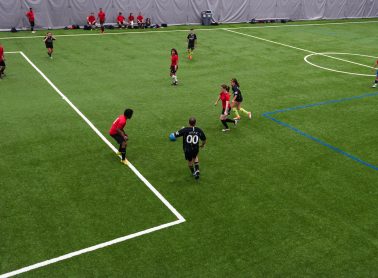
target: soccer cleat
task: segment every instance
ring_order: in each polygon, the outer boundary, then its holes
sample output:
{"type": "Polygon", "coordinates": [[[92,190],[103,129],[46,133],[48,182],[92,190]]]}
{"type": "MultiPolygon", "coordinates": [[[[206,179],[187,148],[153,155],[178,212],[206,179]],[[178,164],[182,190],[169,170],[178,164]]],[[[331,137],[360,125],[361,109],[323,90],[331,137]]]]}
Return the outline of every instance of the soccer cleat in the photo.
{"type": "Polygon", "coordinates": [[[372,88],[376,88],[377,87],[377,83],[376,83],[372,85],[372,88]]]}
{"type": "Polygon", "coordinates": [[[198,170],[196,170],[193,174],[194,177],[197,181],[199,179],[200,175],[200,171],[198,170]]]}
{"type": "Polygon", "coordinates": [[[128,165],[128,160],[127,159],[123,160],[121,158],[120,162],[125,165],[128,165]]]}
{"type": "Polygon", "coordinates": [[[226,132],[231,130],[229,128],[225,128],[221,130],[223,131],[221,132],[226,132]]]}
{"type": "Polygon", "coordinates": [[[240,120],[235,120],[234,125],[235,129],[236,128],[239,121],[240,120]]]}
{"type": "Polygon", "coordinates": [[[252,113],[250,112],[248,112],[248,118],[251,119],[252,117],[252,113]]]}

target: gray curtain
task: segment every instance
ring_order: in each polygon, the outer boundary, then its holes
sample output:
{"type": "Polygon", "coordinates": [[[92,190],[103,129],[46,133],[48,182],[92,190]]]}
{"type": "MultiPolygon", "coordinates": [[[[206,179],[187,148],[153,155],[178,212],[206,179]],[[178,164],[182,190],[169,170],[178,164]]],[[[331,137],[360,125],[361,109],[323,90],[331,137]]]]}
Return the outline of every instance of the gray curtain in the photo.
{"type": "Polygon", "coordinates": [[[306,19],[327,19],[350,18],[378,17],[378,0],[106,0],[105,0],[0,0],[0,29],[8,30],[12,27],[22,28],[29,26],[25,14],[31,6],[36,12],[36,28],[57,28],[75,24],[84,25],[90,12],[95,12],[96,16],[100,6],[107,13],[107,23],[114,23],[118,12],[123,12],[126,18],[131,11],[136,16],[141,11],[145,18],[150,17],[153,23],[184,24],[201,22],[201,11],[211,10],[214,15],[214,19],[220,22],[246,22],[254,18],[260,19],[273,18],[306,19]]]}

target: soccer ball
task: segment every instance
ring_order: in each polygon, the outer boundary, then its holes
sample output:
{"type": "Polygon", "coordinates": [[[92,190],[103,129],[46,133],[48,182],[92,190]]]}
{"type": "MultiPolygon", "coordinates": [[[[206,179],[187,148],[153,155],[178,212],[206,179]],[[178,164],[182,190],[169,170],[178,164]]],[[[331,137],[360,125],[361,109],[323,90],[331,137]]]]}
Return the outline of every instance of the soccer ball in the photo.
{"type": "Polygon", "coordinates": [[[174,133],[170,133],[169,137],[170,141],[176,141],[176,137],[175,137],[174,133]]]}

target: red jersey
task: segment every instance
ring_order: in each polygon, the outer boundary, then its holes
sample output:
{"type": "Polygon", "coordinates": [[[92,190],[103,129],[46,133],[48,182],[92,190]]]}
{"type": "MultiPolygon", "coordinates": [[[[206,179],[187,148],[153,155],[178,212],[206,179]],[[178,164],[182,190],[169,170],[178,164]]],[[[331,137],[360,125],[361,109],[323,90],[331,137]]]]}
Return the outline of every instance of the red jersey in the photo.
{"type": "Polygon", "coordinates": [[[118,129],[124,130],[122,129],[125,127],[127,120],[125,116],[124,115],[120,115],[113,123],[109,131],[110,136],[111,135],[114,135],[118,133],[117,130],[118,129]]]}
{"type": "Polygon", "coordinates": [[[4,50],[4,48],[0,46],[0,62],[4,61],[3,60],[4,50]]]}
{"type": "Polygon", "coordinates": [[[134,16],[129,16],[128,19],[129,23],[130,22],[134,21],[134,16]]]}
{"type": "Polygon", "coordinates": [[[177,66],[178,62],[178,55],[175,54],[171,56],[171,66],[177,66]]]}
{"type": "Polygon", "coordinates": [[[92,24],[95,23],[96,19],[94,15],[90,15],[90,17],[89,15],[87,20],[89,21],[87,22],[92,24]]]}
{"type": "Polygon", "coordinates": [[[137,18],[138,23],[139,22],[143,22],[143,18],[144,19],[142,15],[139,15],[137,18]]]}
{"type": "Polygon", "coordinates": [[[220,94],[220,99],[222,102],[222,108],[225,109],[226,109],[226,102],[228,102],[228,106],[227,107],[229,110],[230,106],[230,94],[227,92],[223,92],[223,90],[220,94]]]}
{"type": "Polygon", "coordinates": [[[98,13],[98,17],[100,20],[100,21],[104,22],[105,20],[105,13],[102,11],[98,13]]]}
{"type": "Polygon", "coordinates": [[[125,21],[125,17],[123,15],[119,15],[117,18],[117,22],[124,22],[125,21]]]}
{"type": "Polygon", "coordinates": [[[26,13],[26,15],[28,18],[29,22],[33,22],[35,20],[34,13],[33,11],[30,11],[26,13]]]}

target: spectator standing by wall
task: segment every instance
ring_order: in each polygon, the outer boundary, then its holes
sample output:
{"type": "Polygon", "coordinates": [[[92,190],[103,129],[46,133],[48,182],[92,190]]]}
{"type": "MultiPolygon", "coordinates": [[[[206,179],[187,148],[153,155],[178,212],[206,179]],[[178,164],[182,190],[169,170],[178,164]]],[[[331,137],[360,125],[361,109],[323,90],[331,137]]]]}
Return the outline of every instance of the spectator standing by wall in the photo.
{"type": "Polygon", "coordinates": [[[26,14],[27,17],[30,25],[31,31],[33,33],[35,33],[34,29],[35,23],[35,17],[34,12],[32,8],[30,8],[28,12],[26,14]]]}

